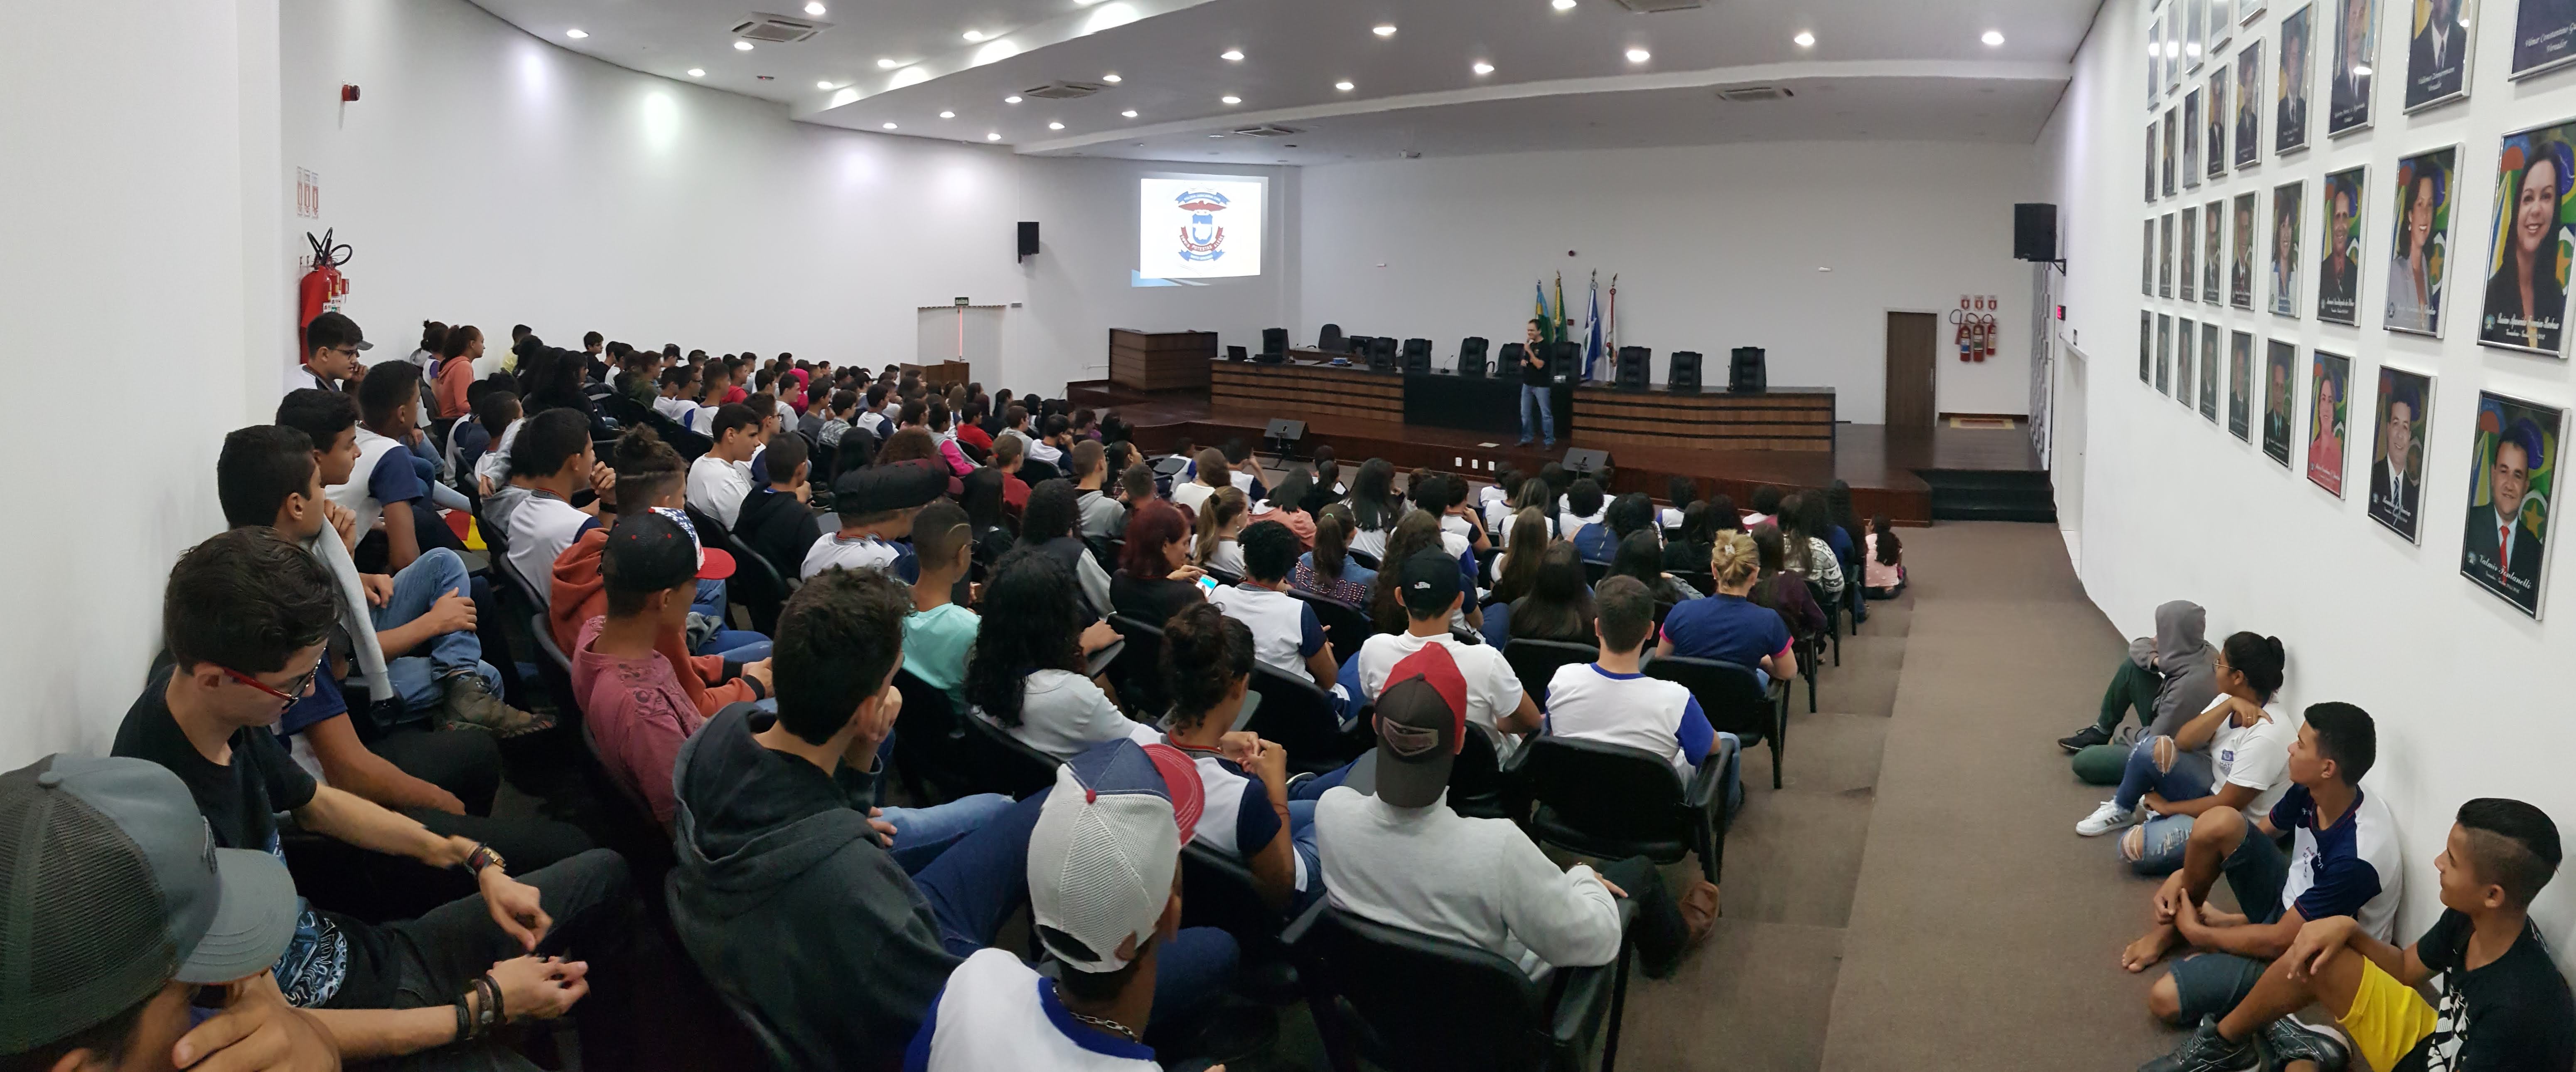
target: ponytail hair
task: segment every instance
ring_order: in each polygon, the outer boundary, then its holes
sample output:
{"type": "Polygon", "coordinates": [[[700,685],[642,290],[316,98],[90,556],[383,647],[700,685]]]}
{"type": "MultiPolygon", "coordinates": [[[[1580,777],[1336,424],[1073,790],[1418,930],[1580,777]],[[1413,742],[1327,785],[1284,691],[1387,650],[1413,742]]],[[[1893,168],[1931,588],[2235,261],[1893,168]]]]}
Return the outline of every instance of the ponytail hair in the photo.
{"type": "Polygon", "coordinates": [[[2222,651],[2229,665],[2243,675],[2260,702],[2269,703],[2283,683],[2286,650],[2278,638],[2241,630],[2227,637],[2222,646],[2222,651]]]}
{"type": "Polygon", "coordinates": [[[1313,572],[1320,580],[1335,581],[1340,580],[1347,559],[1349,534],[1353,525],[1349,505],[1335,501],[1319,508],[1314,515],[1313,572]]]}
{"type": "Polygon", "coordinates": [[[1248,510],[1248,502],[1243,492],[1229,484],[1208,495],[1201,503],[1198,514],[1194,561],[1203,566],[1208,563],[1221,540],[1223,528],[1248,510]]]}
{"type": "Polygon", "coordinates": [[[1721,588],[1737,587],[1752,579],[1759,571],[1759,557],[1753,538],[1741,532],[1732,532],[1723,535],[1713,543],[1711,566],[1712,575],[1721,588]]]}

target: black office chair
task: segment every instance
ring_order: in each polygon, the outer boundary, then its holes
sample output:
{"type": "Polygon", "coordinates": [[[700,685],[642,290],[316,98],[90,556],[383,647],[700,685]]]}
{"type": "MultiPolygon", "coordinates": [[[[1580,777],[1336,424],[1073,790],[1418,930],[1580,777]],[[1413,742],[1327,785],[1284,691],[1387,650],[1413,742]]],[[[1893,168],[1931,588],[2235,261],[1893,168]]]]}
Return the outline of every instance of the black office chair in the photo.
{"type": "Polygon", "coordinates": [[[727,583],[727,602],[744,606],[754,631],[773,638],[777,633],[777,623],[785,602],[795,586],[790,579],[793,570],[801,569],[801,563],[791,564],[784,569],[769,560],[719,521],[691,507],[687,511],[703,542],[724,550],[736,559],[737,569],[727,583]]]}
{"type": "Polygon", "coordinates": [[[1043,481],[1059,479],[1063,477],[1062,471],[1054,464],[1037,459],[1024,457],[1020,470],[1016,475],[1026,484],[1032,487],[1043,481]]]}
{"type": "Polygon", "coordinates": [[[1431,342],[1428,338],[1406,338],[1402,343],[1401,358],[1403,372],[1428,374],[1431,367],[1431,342]]]}
{"type": "Polygon", "coordinates": [[[1839,643],[1842,633],[1842,620],[1846,612],[1844,607],[1828,593],[1821,583],[1802,576],[1812,597],[1824,614],[1827,622],[1827,636],[1831,645],[1833,665],[1839,666],[1839,643]]]}
{"type": "Polygon", "coordinates": [[[975,775],[974,792],[996,792],[1019,800],[1055,784],[1055,771],[1061,761],[1020,741],[999,725],[971,713],[956,719],[962,727],[969,768],[975,775]]]}
{"type": "Polygon", "coordinates": [[[1369,354],[1369,364],[1372,369],[1381,370],[1393,370],[1396,365],[1398,340],[1393,337],[1375,337],[1371,339],[1369,354]]]}
{"type": "MultiPolygon", "coordinates": [[[[1497,1072],[1576,1072],[1598,1039],[1603,1072],[1613,1070],[1631,952],[1624,943],[1611,965],[1556,969],[1545,982],[1534,981],[1513,962],[1483,948],[1373,922],[1318,901],[1285,935],[1298,958],[1299,973],[1330,1063],[1339,1072],[1356,1072],[1362,1060],[1394,1072],[1464,1069],[1497,1072]]],[[[1622,902],[1623,927],[1634,911],[1631,902],[1622,902]]]]}
{"type": "Polygon", "coordinates": [[[893,682],[904,702],[895,724],[895,773],[915,800],[949,800],[969,793],[976,777],[960,717],[946,691],[930,686],[908,670],[898,670],[893,682]]]}
{"type": "Polygon", "coordinates": [[[1558,670],[1563,666],[1588,664],[1600,658],[1598,648],[1590,644],[1519,638],[1512,638],[1502,650],[1525,692],[1545,711],[1548,686],[1558,670]]]}
{"type": "Polygon", "coordinates": [[[1728,822],[1721,775],[1732,756],[1721,737],[1686,783],[1665,758],[1639,749],[1596,741],[1541,735],[1528,740],[1511,768],[1516,783],[1535,803],[1527,828],[1536,840],[1578,854],[1608,861],[1643,855],[1659,864],[1675,864],[1687,853],[1697,853],[1705,879],[1718,884],[1722,866],[1722,836],[1728,822]]]}
{"type": "Polygon", "coordinates": [[[1236,587],[1242,584],[1243,579],[1241,575],[1211,565],[1201,567],[1204,573],[1224,587],[1236,587]]]}
{"type": "Polygon", "coordinates": [[[1249,867],[1233,855],[1195,842],[1182,846],[1180,866],[1183,890],[1183,927],[1217,927],[1235,938],[1242,954],[1235,985],[1239,990],[1266,1004],[1279,1005],[1295,1001],[1301,993],[1299,976],[1292,955],[1279,937],[1288,922],[1286,915],[1264,902],[1249,867]]]}
{"type": "Polygon", "coordinates": [[[1461,342],[1457,371],[1461,376],[1482,377],[1488,374],[1488,362],[1489,340],[1483,337],[1466,337],[1461,342]]]}
{"type": "Polygon", "coordinates": [[[1288,342],[1288,331],[1284,328],[1266,328],[1261,331],[1262,341],[1262,353],[1267,354],[1285,354],[1288,342]]]}
{"type": "Polygon", "coordinates": [[[1612,563],[1605,561],[1583,559],[1582,564],[1588,584],[1596,586],[1606,577],[1612,563]]]}
{"type": "MultiPolygon", "coordinates": [[[[568,656],[554,640],[546,614],[540,611],[530,618],[530,631],[540,656],[537,664],[540,678],[557,710],[559,723],[580,721],[580,708],[571,679],[572,664],[568,656]]],[[[589,737],[585,726],[584,737],[589,737]]]]}
{"type": "Polygon", "coordinates": [[[1347,352],[1347,344],[1341,327],[1336,323],[1327,323],[1321,326],[1318,338],[1317,349],[1329,353],[1338,353],[1347,352]]]}
{"type": "Polygon", "coordinates": [[[1364,612],[1305,590],[1292,588],[1288,593],[1312,606],[1325,631],[1337,664],[1346,663],[1377,630],[1364,612]]]}
{"type": "Polygon", "coordinates": [[[1374,742],[1362,727],[1346,734],[1340,727],[1340,716],[1331,694],[1303,675],[1292,676],[1257,662],[1251,672],[1249,691],[1260,698],[1245,728],[1286,749],[1290,772],[1330,772],[1356,758],[1374,742]]]}
{"type": "Polygon", "coordinates": [[[1373,571],[1381,570],[1381,563],[1378,555],[1354,549],[1345,551],[1349,560],[1373,571]]]}
{"type": "Polygon", "coordinates": [[[1163,677],[1159,659],[1162,631],[1158,626],[1124,614],[1112,614],[1109,619],[1112,628],[1124,638],[1125,642],[1105,673],[1130,711],[1149,719],[1159,718],[1170,707],[1169,688],[1163,677]]]}
{"type": "Polygon", "coordinates": [[[1647,675],[1681,684],[1690,689],[1715,731],[1735,733],[1745,744],[1767,741],[1771,753],[1774,789],[1781,787],[1781,765],[1787,713],[1785,694],[1776,698],[1765,693],[1752,669],[1734,663],[1674,656],[1652,659],[1646,666],[1647,675]]]}
{"type": "Polygon", "coordinates": [[[1451,809],[1459,815],[1476,818],[1504,818],[1517,820],[1508,782],[1501,768],[1498,752],[1490,732],[1472,724],[1454,761],[1446,799],[1451,809]]]}

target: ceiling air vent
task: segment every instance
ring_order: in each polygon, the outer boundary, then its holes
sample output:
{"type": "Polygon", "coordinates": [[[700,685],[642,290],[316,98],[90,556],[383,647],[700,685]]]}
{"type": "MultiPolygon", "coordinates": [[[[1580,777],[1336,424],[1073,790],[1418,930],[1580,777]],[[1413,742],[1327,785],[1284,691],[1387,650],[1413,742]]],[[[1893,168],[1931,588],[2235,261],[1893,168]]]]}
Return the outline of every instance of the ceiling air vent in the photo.
{"type": "Polygon", "coordinates": [[[1784,100],[1794,96],[1793,92],[1785,86],[1743,86],[1722,88],[1715,91],[1718,98],[1731,103],[1762,102],[1784,100]]]}
{"type": "Polygon", "coordinates": [[[1270,125],[1259,125],[1233,130],[1234,135],[1270,138],[1296,135],[1304,132],[1302,129],[1270,125]]]}
{"type": "Polygon", "coordinates": [[[793,43],[810,39],[833,24],[816,20],[755,12],[751,18],[733,27],[731,32],[742,39],[759,42],[778,43],[793,43]]]}
{"type": "Polygon", "coordinates": [[[1021,91],[1024,97],[1048,100],[1067,100],[1083,98],[1097,93],[1108,87],[1102,83],[1058,81],[1021,91]]]}
{"type": "Polygon", "coordinates": [[[1634,12],[1646,13],[1696,9],[1705,6],[1705,0],[1617,0],[1621,5],[1634,12]]]}

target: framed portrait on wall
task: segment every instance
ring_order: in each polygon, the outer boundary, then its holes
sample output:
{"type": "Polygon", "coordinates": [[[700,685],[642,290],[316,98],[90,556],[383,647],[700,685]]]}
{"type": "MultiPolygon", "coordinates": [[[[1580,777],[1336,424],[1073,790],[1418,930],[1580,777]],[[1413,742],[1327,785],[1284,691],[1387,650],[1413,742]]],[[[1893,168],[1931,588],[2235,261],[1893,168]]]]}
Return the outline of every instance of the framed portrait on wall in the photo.
{"type": "Polygon", "coordinates": [[[2158,234],[2158,297],[2173,298],[2175,215],[2170,212],[2161,217],[2158,234]]]}
{"type": "Polygon", "coordinates": [[[2266,391],[2262,443],[2264,453],[2286,468],[2289,464],[2294,428],[2293,408],[2295,395],[2292,379],[2297,351],[2295,344],[2280,340],[2270,340],[2266,355],[2266,391]]]}
{"type": "Polygon", "coordinates": [[[2169,393],[2171,377],[2171,355],[2172,319],[2170,315],[2159,313],[2156,317],[2156,359],[2155,386],[2159,393],[2169,393]]]}
{"type": "Polygon", "coordinates": [[[2469,73],[2474,52],[2475,0],[2408,0],[2410,35],[2403,108],[2408,113],[2466,98],[2470,87],[2469,73]]]}
{"type": "Polygon", "coordinates": [[[2201,326],[2199,399],[2198,404],[2201,415],[2214,424],[2218,419],[2221,384],[2221,329],[2218,324],[2204,321],[2201,326]]]}
{"type": "Polygon", "coordinates": [[[2390,330],[2440,337],[2447,276],[2451,202],[2458,149],[2454,145],[2401,159],[2396,170],[2394,230],[2384,326],[2390,330]]]}
{"type": "Polygon", "coordinates": [[[2483,301],[2479,324],[2479,341],[2486,346],[2564,357],[2569,264],[2576,255],[2576,235],[2571,235],[2570,224],[2576,222],[2576,200],[2570,197],[2571,174],[2576,174],[2576,120],[2512,133],[2503,137],[2494,182],[2495,196],[2483,301]]]}
{"type": "Polygon", "coordinates": [[[2563,410],[2481,391],[2476,415],[2461,567],[2462,575],[2534,619],[2540,618],[2549,522],[2553,509],[2554,469],[2562,444],[2563,410]]]}
{"type": "Polygon", "coordinates": [[[2306,452],[2306,473],[2309,480],[2339,498],[2343,495],[2350,358],[2312,349],[2309,434],[2306,452]]]}
{"type": "Polygon", "coordinates": [[[2223,304],[2221,289],[2223,257],[2223,227],[2225,211],[2225,201],[2211,201],[2203,209],[2203,220],[2201,297],[2205,304],[2216,306],[2223,304]]]}
{"type": "Polygon", "coordinates": [[[2415,544],[2420,542],[2420,507],[2425,458],[2423,444],[2428,440],[2433,377],[2382,365],[2380,370],[2375,409],[2368,516],[2415,544]]]}
{"type": "Polygon", "coordinates": [[[2203,101],[2201,89],[2195,88],[2186,93],[2181,109],[2182,142],[2181,183],[2185,189],[2197,188],[2201,183],[2201,131],[2200,120],[2203,101]]]}
{"type": "Polygon", "coordinates": [[[2204,127],[2205,161],[2205,175],[2212,180],[2223,178],[2227,170],[2228,160],[2226,145],[2227,125],[2232,116],[2228,102],[2230,67],[2224,62],[2213,64],[2206,83],[2206,107],[2204,127]]]}
{"type": "Polygon", "coordinates": [[[2145,150],[2143,155],[2144,197],[2146,203],[2153,204],[2158,196],[2157,173],[2158,151],[2158,124],[2151,120],[2146,129],[2145,150]]]}
{"type": "Polygon", "coordinates": [[[2229,363],[2229,390],[2227,404],[2227,425],[2230,432],[2242,441],[2251,442],[2251,399],[2253,350],[2253,336],[2247,332],[2237,331],[2230,334],[2229,363]]]}
{"type": "Polygon", "coordinates": [[[2201,0],[2178,0],[2177,12],[2180,17],[2183,67],[2186,72],[2199,71],[2206,54],[2204,49],[2206,6],[2201,0]]]}
{"type": "Polygon", "coordinates": [[[2145,68],[2147,106],[2151,114],[2157,109],[2163,86],[2163,46],[2165,34],[2165,14],[2159,11],[2149,19],[2146,32],[2147,50],[2147,60],[2145,68]]]}
{"type": "Polygon", "coordinates": [[[2261,117],[2263,101],[2261,87],[2263,41],[2249,36],[2240,47],[2235,59],[2233,164],[2239,171],[2258,165],[2261,153],[2261,117]]]}
{"type": "Polygon", "coordinates": [[[2309,141],[2309,115],[2310,67],[2308,52],[2311,42],[2315,8],[2311,4],[2285,16],[2280,26],[2279,57],[2275,80],[2275,156],[2305,150],[2309,141]]]}
{"type": "Polygon", "coordinates": [[[2240,24],[2249,23],[2266,11],[2266,0],[2236,0],[2235,18],[2240,24]]]}
{"type": "Polygon", "coordinates": [[[2273,239],[2271,246],[2270,273],[2271,277],[2270,310],[2275,314],[2295,318],[2299,316],[2300,281],[2296,271],[2300,260],[2300,244],[2303,209],[2303,182],[2292,182],[2274,188],[2272,209],[2273,239]]]}
{"type": "Polygon", "coordinates": [[[2378,0],[2338,0],[2332,65],[2328,73],[2329,118],[2327,128],[2328,136],[2338,136],[2371,126],[2372,89],[2374,78],[2378,0]]]}
{"type": "Polygon", "coordinates": [[[2206,16],[2207,34],[2205,42],[2205,53],[2213,59],[2218,57],[2221,50],[2233,38],[2235,23],[2232,0],[2200,0],[2209,8],[2206,16]]]}
{"type": "Polygon", "coordinates": [[[2253,311],[2256,268],[2252,261],[2255,246],[2256,222],[2256,194],[2250,192],[2237,195],[2233,200],[2229,292],[2229,305],[2236,309],[2253,311]]]}
{"type": "Polygon", "coordinates": [[[2143,220],[2142,247],[2142,295],[2151,298],[2155,297],[2156,223],[2154,219],[2143,220]]]}
{"type": "Polygon", "coordinates": [[[2168,108],[2163,119],[2163,141],[2161,157],[2162,177],[2162,194],[2168,198],[2178,193],[2177,180],[2177,160],[2180,133],[2178,108],[2168,108]]]}
{"type": "Polygon", "coordinates": [[[2177,236],[2178,265],[2177,274],[2179,282],[2178,300],[2189,302],[2196,300],[2198,277],[2198,211],[2196,207],[2181,208],[2177,236]]]}
{"type": "Polygon", "coordinates": [[[2560,0],[2519,0],[2516,11],[2509,78],[2516,80],[2560,67],[2576,57],[2576,5],[2560,0]]]}
{"type": "Polygon", "coordinates": [[[2322,321],[2347,325],[2357,325],[2357,301],[2364,180],[2364,167],[2355,167],[2325,176],[2321,197],[2324,228],[2320,238],[2317,317],[2322,321]]]}
{"type": "Polygon", "coordinates": [[[2196,371],[2195,344],[2197,336],[2195,321],[2187,318],[2176,318],[2176,355],[2173,398],[2187,409],[2193,406],[2196,371]]]}
{"type": "Polygon", "coordinates": [[[2141,332],[2138,356],[2138,375],[2142,384],[2152,385],[2152,364],[2154,313],[2141,309],[2141,332]]]}

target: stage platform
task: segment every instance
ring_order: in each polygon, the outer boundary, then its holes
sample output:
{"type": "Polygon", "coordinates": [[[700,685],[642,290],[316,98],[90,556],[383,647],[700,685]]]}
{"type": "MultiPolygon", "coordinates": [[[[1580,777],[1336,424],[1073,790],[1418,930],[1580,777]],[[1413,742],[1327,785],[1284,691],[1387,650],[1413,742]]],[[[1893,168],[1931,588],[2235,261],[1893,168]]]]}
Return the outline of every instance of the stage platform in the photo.
{"type": "Polygon", "coordinates": [[[1853,490],[1856,510],[1865,516],[1885,511],[1898,525],[1928,526],[1937,519],[1982,518],[2053,521],[2046,474],[2024,429],[1891,429],[1884,425],[1835,424],[1832,451],[1696,449],[1677,437],[1670,446],[1651,447],[1622,442],[1592,442],[1580,431],[1552,451],[1514,446],[1512,436],[1405,425],[1395,420],[1289,412],[1212,408],[1204,391],[1139,392],[1102,381],[1081,381],[1066,388],[1075,405],[1114,410],[1135,429],[1133,438],[1145,451],[1167,452],[1183,437],[1204,448],[1239,438],[1258,447],[1269,419],[1305,419],[1308,429],[1295,454],[1303,459],[1317,446],[1331,444],[1346,473],[1361,460],[1382,456],[1405,472],[1421,466],[1490,481],[1503,465],[1533,471],[1573,446],[1607,450],[1615,470],[1610,491],[1664,498],[1670,476],[1695,479],[1702,496],[1723,491],[1744,507],[1756,487],[1768,485],[1791,489],[1845,480],[1853,490]]]}

